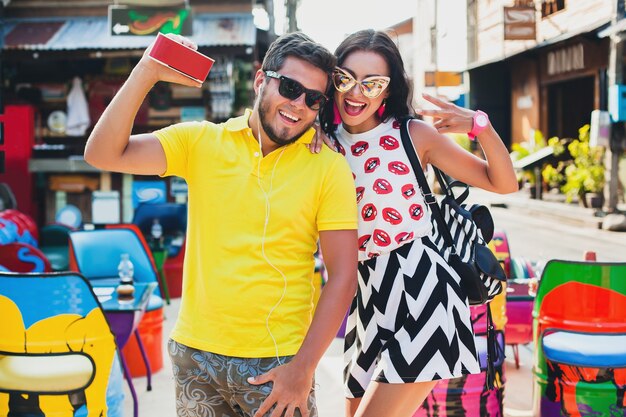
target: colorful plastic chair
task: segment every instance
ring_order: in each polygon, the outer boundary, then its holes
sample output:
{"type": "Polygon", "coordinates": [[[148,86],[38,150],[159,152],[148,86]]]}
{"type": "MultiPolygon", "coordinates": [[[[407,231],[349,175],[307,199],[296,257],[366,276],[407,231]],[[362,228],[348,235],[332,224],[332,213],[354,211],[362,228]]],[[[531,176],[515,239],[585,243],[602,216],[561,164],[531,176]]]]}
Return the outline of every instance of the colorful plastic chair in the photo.
{"type": "Polygon", "coordinates": [[[535,346],[534,369],[534,414],[545,417],[560,416],[626,416],[626,263],[577,262],[573,261],[550,260],[543,270],[533,308],[533,334],[535,346]]]}
{"type": "Polygon", "coordinates": [[[9,270],[15,272],[20,272],[24,273],[31,272],[35,273],[52,272],[53,270],[49,261],[42,251],[35,247],[25,243],[15,242],[4,245],[0,245],[0,264],[9,270]]]}
{"type": "Polygon", "coordinates": [[[170,203],[161,203],[157,204],[140,204],[135,211],[132,223],[137,225],[147,240],[151,237],[151,229],[154,219],[158,218],[163,230],[164,245],[167,250],[167,255],[164,261],[163,268],[164,274],[166,279],[170,297],[177,298],[181,296],[182,290],[182,274],[186,244],[187,212],[187,206],[182,204],[170,203]]]}
{"type": "Polygon", "coordinates": [[[75,273],[45,274],[20,274],[0,272],[0,315],[2,319],[2,336],[0,342],[0,416],[81,416],[86,415],[121,416],[124,395],[121,386],[122,379],[119,365],[115,368],[116,347],[115,340],[98,301],[86,279],[75,273]]]}
{"type": "MultiPolygon", "coordinates": [[[[29,244],[34,246],[38,246],[38,232],[37,225],[31,217],[24,213],[14,209],[9,209],[0,212],[0,228],[6,221],[11,222],[17,226],[15,233],[15,241],[29,244]]],[[[4,243],[10,243],[9,241],[4,243]]]]}
{"type": "Polygon", "coordinates": [[[511,258],[511,274],[508,284],[506,296],[507,310],[507,323],[505,327],[506,344],[511,347],[513,351],[515,365],[519,370],[519,345],[531,343],[533,339],[532,334],[532,312],[536,288],[533,284],[536,280],[532,265],[529,261],[523,258],[511,258]]]}
{"type": "MultiPolygon", "coordinates": [[[[119,283],[117,267],[122,253],[128,253],[134,267],[134,281],[139,282],[158,282],[157,275],[153,262],[137,234],[133,230],[122,228],[117,229],[100,229],[85,231],[74,231],[69,234],[70,244],[69,259],[70,269],[81,272],[87,279],[115,286],[119,283]]],[[[161,340],[155,340],[150,346],[150,359],[145,350],[140,330],[136,330],[134,339],[145,365],[145,371],[147,376],[148,390],[151,390],[151,378],[152,370],[157,371],[163,367],[161,340]]],[[[163,314],[163,301],[157,288],[151,297],[143,321],[148,316],[152,321],[157,321],[162,324],[163,314]],[[159,316],[154,320],[152,320],[152,315],[159,316]]],[[[124,360],[123,364],[131,374],[136,375],[129,368],[124,360]]],[[[122,346],[123,351],[126,346],[122,346]]]]}

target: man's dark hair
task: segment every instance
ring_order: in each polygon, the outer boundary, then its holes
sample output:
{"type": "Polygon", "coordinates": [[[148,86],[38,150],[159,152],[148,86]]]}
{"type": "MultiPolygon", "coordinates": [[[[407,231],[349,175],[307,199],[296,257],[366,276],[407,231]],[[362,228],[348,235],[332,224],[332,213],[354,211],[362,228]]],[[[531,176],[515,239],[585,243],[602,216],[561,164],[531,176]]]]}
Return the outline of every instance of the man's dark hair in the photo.
{"type": "Polygon", "coordinates": [[[262,70],[266,71],[270,70],[275,71],[280,71],[287,57],[293,57],[304,60],[308,62],[328,74],[328,80],[327,87],[330,87],[330,77],[336,65],[336,58],[330,51],[323,46],[315,42],[308,36],[300,32],[294,32],[283,35],[274,41],[270,46],[266,54],[262,64],[262,70]]]}
{"type": "MultiPolygon", "coordinates": [[[[393,117],[400,119],[409,115],[414,116],[414,111],[410,103],[412,87],[404,68],[403,61],[398,48],[391,38],[385,32],[369,29],[356,32],[345,38],[337,48],[335,52],[337,59],[337,64],[340,68],[347,56],[356,51],[374,52],[382,56],[385,60],[389,68],[390,83],[388,87],[389,94],[386,100],[385,110],[382,116],[383,120],[393,117]]],[[[321,123],[324,130],[328,133],[334,132],[336,126],[333,122],[333,116],[334,94],[329,94],[330,98],[321,114],[321,123]]]]}

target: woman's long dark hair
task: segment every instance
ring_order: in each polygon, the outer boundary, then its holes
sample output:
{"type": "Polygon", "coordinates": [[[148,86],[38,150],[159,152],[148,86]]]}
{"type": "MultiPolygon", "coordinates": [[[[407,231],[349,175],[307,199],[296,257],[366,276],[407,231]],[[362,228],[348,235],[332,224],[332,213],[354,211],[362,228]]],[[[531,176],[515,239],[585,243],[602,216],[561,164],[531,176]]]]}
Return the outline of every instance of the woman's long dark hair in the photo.
{"type": "MultiPolygon", "coordinates": [[[[337,65],[341,67],[348,55],[357,51],[370,51],[381,55],[386,61],[390,71],[390,83],[388,87],[389,94],[386,100],[386,104],[382,119],[385,120],[391,117],[398,119],[408,116],[414,116],[415,112],[411,105],[411,84],[405,71],[403,61],[397,46],[385,32],[368,29],[356,32],[348,36],[336,49],[337,65]]],[[[330,99],[320,113],[320,123],[324,131],[328,134],[334,132],[337,126],[333,122],[334,88],[332,84],[329,93],[330,99]]]]}

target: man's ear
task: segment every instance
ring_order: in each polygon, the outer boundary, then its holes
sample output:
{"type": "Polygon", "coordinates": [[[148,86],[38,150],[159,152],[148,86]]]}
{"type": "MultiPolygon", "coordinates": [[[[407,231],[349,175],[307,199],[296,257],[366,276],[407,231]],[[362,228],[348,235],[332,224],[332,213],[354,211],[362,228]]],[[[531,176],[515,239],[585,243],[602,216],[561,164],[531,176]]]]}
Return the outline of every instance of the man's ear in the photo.
{"type": "Polygon", "coordinates": [[[256,95],[259,95],[264,84],[265,80],[265,73],[260,69],[256,71],[253,87],[256,95]]]}

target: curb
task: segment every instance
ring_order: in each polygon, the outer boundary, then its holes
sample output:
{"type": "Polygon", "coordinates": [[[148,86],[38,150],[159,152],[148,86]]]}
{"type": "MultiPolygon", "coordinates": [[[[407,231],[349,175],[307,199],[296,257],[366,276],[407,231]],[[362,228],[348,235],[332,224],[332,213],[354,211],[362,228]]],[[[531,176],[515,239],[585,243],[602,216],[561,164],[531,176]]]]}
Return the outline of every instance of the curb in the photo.
{"type": "Polygon", "coordinates": [[[489,192],[476,188],[472,188],[470,192],[470,199],[480,201],[484,204],[494,207],[506,208],[513,211],[520,212],[526,215],[533,215],[556,220],[562,223],[596,229],[601,229],[603,218],[596,216],[595,210],[560,201],[551,201],[531,199],[526,193],[522,192],[504,195],[489,192]]]}

